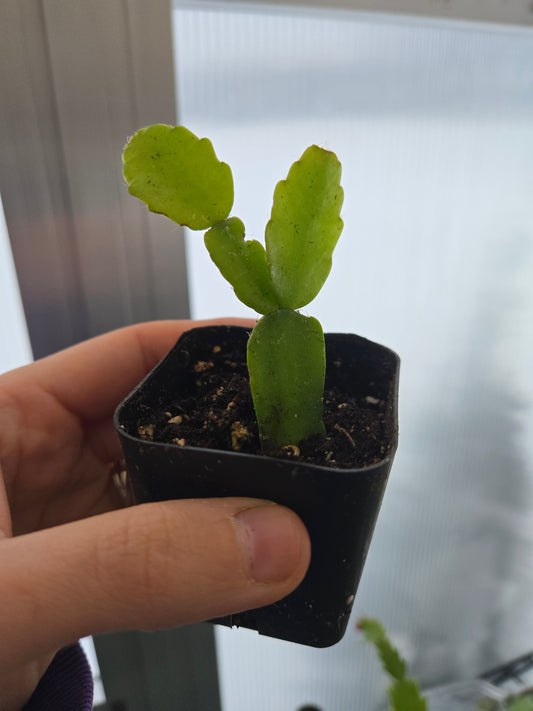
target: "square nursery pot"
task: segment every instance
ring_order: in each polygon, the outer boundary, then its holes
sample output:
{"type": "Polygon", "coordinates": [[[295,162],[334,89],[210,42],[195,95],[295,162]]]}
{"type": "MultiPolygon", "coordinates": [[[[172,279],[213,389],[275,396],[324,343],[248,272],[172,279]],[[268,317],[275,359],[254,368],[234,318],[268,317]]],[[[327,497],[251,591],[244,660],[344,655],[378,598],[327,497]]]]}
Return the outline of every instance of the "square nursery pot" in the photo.
{"type": "Polygon", "coordinates": [[[188,420],[187,409],[195,397],[204,371],[213,371],[219,367],[245,370],[248,329],[232,326],[215,326],[194,329],[185,333],[168,354],[115,411],[115,424],[121,440],[130,485],[137,503],[189,498],[240,496],[268,499],[287,506],[298,514],[306,526],[311,539],[312,557],[306,577],[295,591],[278,603],[215,620],[227,626],[242,626],[272,637],[317,647],[326,647],[338,642],[344,635],[397,445],[397,410],[399,358],[391,350],[355,335],[326,334],[326,393],[330,387],[365,404],[367,419],[363,427],[354,422],[350,433],[345,425],[337,429],[348,443],[376,427],[378,442],[372,443],[379,453],[363,466],[356,462],[343,463],[343,467],[301,461],[295,456],[278,457],[191,445],[178,436],[172,443],[157,441],[151,419],[153,412],[159,412],[158,418],[174,419],[178,411],[188,420]]]}

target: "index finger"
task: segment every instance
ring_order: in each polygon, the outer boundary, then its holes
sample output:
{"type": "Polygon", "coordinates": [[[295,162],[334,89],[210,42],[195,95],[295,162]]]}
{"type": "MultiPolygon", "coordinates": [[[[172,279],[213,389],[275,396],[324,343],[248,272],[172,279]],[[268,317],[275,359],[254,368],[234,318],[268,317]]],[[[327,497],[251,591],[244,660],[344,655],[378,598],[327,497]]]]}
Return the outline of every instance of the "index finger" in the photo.
{"type": "Polygon", "coordinates": [[[253,321],[246,319],[216,319],[201,321],[182,320],[149,322],[126,327],[89,340],[2,376],[11,387],[14,383],[24,387],[37,386],[54,397],[70,412],[83,419],[98,420],[110,415],[116,406],[128,393],[161,359],[185,331],[195,327],[219,324],[230,324],[253,327],[253,321]]]}

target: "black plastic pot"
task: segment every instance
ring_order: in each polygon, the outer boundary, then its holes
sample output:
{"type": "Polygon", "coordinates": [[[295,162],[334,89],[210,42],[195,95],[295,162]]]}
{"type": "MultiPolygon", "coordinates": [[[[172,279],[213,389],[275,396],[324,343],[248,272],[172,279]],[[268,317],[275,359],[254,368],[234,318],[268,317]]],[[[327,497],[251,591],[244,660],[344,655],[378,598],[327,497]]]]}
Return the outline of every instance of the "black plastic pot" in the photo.
{"type": "Polygon", "coordinates": [[[329,646],[339,641],[344,634],[378,514],[397,444],[397,407],[399,360],[396,354],[384,347],[355,335],[326,334],[327,373],[326,384],[339,386],[344,392],[385,402],[384,459],[364,468],[338,469],[265,456],[168,444],[142,439],[137,434],[139,420],[147,408],[160,407],[162,394],[190,392],[188,366],[198,355],[197,338],[215,344],[222,338],[236,339],[244,353],[249,331],[241,327],[215,326],[186,332],[163,360],[116,410],[115,420],[135,498],[138,503],[174,499],[207,497],[246,496],[272,500],[289,507],[298,514],[308,529],[312,546],[312,560],[306,577],[294,592],[275,604],[233,615],[215,621],[226,625],[247,627],[269,636],[317,647],[329,646]]]}

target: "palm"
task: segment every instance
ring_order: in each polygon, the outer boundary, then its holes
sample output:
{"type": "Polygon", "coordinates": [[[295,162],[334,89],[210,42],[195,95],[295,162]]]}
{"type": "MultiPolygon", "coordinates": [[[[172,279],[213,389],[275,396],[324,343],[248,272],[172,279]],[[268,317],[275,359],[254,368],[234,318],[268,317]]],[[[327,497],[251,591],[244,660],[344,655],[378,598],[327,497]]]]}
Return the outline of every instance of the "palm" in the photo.
{"type": "Polygon", "coordinates": [[[116,508],[120,501],[111,476],[113,463],[120,459],[120,447],[112,422],[113,410],[120,401],[172,346],[183,331],[192,326],[227,322],[251,326],[249,321],[237,319],[199,322],[154,322],[122,329],[79,345],[31,365],[0,377],[0,472],[3,476],[9,505],[2,501],[2,489],[0,485],[0,535],[20,534],[58,525],[116,508]]]}
{"type": "Polygon", "coordinates": [[[36,385],[28,388],[20,395],[11,395],[8,388],[3,393],[3,406],[1,412],[9,415],[9,424],[3,424],[2,466],[11,510],[13,533],[20,534],[78,519],[113,508],[117,502],[109,473],[110,463],[119,457],[118,443],[113,432],[110,412],[108,417],[94,422],[85,422],[50,393],[36,385]]]}
{"type": "Polygon", "coordinates": [[[120,500],[112,481],[111,464],[120,458],[120,449],[112,421],[113,408],[165,353],[184,329],[184,322],[156,322],[121,330],[82,344],[32,365],[7,374],[0,378],[0,460],[9,506],[0,504],[0,532],[6,535],[25,533],[61,524],[116,508],[120,500]]]}

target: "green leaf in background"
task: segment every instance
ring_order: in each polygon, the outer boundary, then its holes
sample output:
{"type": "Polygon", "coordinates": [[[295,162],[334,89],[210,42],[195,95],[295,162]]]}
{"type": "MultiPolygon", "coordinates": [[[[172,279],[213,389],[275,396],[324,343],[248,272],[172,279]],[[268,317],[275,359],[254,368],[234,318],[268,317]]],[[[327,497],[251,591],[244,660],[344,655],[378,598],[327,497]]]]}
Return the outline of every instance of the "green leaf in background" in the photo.
{"type": "Polygon", "coordinates": [[[217,159],[211,142],[205,138],[200,139],[183,126],[170,126],[162,124],[156,124],[137,131],[125,147],[123,155],[123,173],[130,193],[144,201],[152,212],[161,213],[178,223],[196,230],[207,229],[228,216],[233,205],[233,180],[230,167],[217,159]]]}
{"type": "Polygon", "coordinates": [[[404,679],[406,671],[406,665],[398,651],[392,644],[388,638],[384,628],[378,620],[370,618],[364,618],[358,621],[358,628],[364,633],[366,640],[374,644],[377,650],[384,669],[389,675],[395,679],[404,679]]]}
{"type": "Polygon", "coordinates": [[[205,235],[204,240],[210,255],[222,274],[234,288],[236,296],[246,305],[262,315],[278,309],[278,307],[270,277],[265,250],[262,244],[254,240],[244,240],[245,230],[244,225],[238,217],[231,217],[214,225],[205,235]]]}
{"type": "Polygon", "coordinates": [[[358,621],[357,626],[364,633],[366,640],[375,645],[384,670],[393,678],[393,682],[389,689],[389,697],[394,711],[426,711],[427,701],[420,691],[419,685],[415,680],[406,677],[406,664],[397,650],[390,641],[383,626],[378,620],[371,618],[363,618],[358,621]]]}
{"type": "Polygon", "coordinates": [[[334,153],[315,146],[309,147],[298,161],[292,165],[286,180],[279,182],[275,189],[271,218],[266,227],[265,235],[267,256],[271,271],[272,281],[281,308],[297,309],[309,303],[319,292],[331,269],[333,251],[343,228],[340,212],[343,201],[343,191],[340,185],[341,165],[334,153]]]}
{"type": "Polygon", "coordinates": [[[414,679],[401,679],[396,681],[391,686],[389,690],[389,697],[393,711],[426,711],[427,705],[426,699],[421,696],[418,684],[414,679]]]}
{"type": "Polygon", "coordinates": [[[325,372],[325,348],[323,331],[317,320],[287,309],[274,311],[258,321],[249,339],[247,355],[251,389],[262,442],[265,450],[279,448],[286,445],[296,445],[311,435],[325,432],[322,419],[325,372]]]}
{"type": "Polygon", "coordinates": [[[533,695],[529,695],[518,699],[513,702],[509,707],[509,711],[533,711],[533,695]]]}

